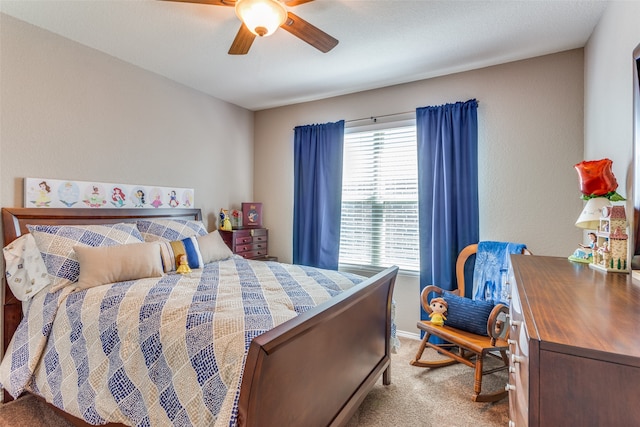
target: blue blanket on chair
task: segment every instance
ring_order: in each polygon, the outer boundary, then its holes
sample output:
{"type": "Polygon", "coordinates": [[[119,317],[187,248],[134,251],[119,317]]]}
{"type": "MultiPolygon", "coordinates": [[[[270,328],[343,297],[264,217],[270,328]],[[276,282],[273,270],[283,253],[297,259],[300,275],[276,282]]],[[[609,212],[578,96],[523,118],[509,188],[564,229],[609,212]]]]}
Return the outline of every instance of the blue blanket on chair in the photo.
{"type": "Polygon", "coordinates": [[[507,284],[508,271],[510,260],[510,254],[519,254],[526,248],[525,244],[506,242],[482,241],[478,245],[473,276],[473,292],[472,296],[474,300],[492,300],[496,303],[502,303],[508,305],[508,299],[510,290],[507,284]]]}

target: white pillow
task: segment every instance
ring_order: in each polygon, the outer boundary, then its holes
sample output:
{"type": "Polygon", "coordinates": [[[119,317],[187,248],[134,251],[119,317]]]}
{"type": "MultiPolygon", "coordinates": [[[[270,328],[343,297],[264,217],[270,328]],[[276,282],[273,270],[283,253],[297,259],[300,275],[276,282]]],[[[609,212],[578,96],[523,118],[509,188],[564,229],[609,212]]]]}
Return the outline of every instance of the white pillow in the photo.
{"type": "Polygon", "coordinates": [[[160,277],[164,274],[160,254],[160,245],[156,242],[149,243],[135,243],[122,245],[98,247],[80,246],[73,246],[79,262],[80,270],[77,286],[78,288],[85,289],[106,284],[139,279],[153,277],[160,277]]]}
{"type": "Polygon", "coordinates": [[[232,256],[233,252],[229,248],[223,240],[218,231],[219,230],[215,230],[205,236],[200,236],[196,237],[203,262],[206,264],[212,262],[226,259],[232,256]]]}
{"type": "Polygon", "coordinates": [[[25,234],[12,242],[2,249],[5,261],[5,273],[7,282],[14,296],[22,301],[27,301],[33,297],[38,292],[51,283],[46,267],[34,238],[31,234],[25,234]]]}

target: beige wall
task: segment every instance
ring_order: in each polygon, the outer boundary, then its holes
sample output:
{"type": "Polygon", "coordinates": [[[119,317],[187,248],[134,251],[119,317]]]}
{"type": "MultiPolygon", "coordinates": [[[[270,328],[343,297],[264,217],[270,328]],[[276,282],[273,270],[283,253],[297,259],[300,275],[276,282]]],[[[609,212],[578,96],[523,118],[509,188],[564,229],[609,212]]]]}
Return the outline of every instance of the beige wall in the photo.
{"type": "Polygon", "coordinates": [[[632,212],[633,150],[633,51],[640,43],[640,1],[612,1],[609,5],[585,48],[585,157],[591,159],[607,157],[613,160],[613,169],[619,183],[619,193],[628,198],[628,212],[632,212]]]}
{"type": "Polygon", "coordinates": [[[34,177],[195,188],[195,207],[201,208],[210,229],[214,228],[220,207],[233,207],[253,197],[253,113],[244,109],[203,94],[89,48],[0,13],[1,42],[0,47],[0,199],[1,206],[23,206],[22,177],[34,177]]]}
{"type": "MultiPolygon", "coordinates": [[[[257,112],[255,119],[255,142],[254,189],[255,199],[264,202],[264,220],[270,229],[270,252],[284,261],[291,261],[292,251],[293,171],[293,128],[298,125],[355,119],[411,111],[418,107],[467,100],[475,97],[479,102],[478,118],[479,126],[480,236],[482,240],[504,240],[525,242],[536,255],[569,256],[583,236],[574,224],[581,209],[577,174],[572,166],[583,159],[583,50],[579,49],[528,60],[356,94],[257,112]]],[[[397,282],[395,296],[398,306],[398,328],[414,333],[419,315],[418,300],[418,279],[414,276],[404,276],[397,282]]]]}

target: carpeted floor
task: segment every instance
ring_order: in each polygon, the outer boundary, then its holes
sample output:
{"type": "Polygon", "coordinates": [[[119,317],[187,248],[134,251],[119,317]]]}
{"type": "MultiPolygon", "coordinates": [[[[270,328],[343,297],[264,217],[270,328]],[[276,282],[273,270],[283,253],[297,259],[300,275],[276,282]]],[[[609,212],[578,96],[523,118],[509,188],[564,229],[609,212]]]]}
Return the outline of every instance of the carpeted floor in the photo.
{"type": "Polygon", "coordinates": [[[0,427],[70,427],[70,425],[66,420],[59,416],[49,407],[39,399],[31,395],[22,398],[0,406],[0,427]]]}
{"type": "MultiPolygon", "coordinates": [[[[508,398],[496,403],[474,403],[470,398],[473,389],[474,375],[473,369],[459,364],[434,370],[410,366],[409,361],[415,356],[418,346],[418,341],[401,338],[402,346],[399,352],[392,356],[392,384],[384,387],[380,381],[369,394],[346,427],[393,427],[398,426],[439,427],[445,425],[451,427],[487,427],[508,426],[508,398]]],[[[0,407],[0,427],[70,427],[68,423],[40,401],[31,395],[0,407]]],[[[507,371],[503,371],[483,377],[483,390],[496,390],[505,386],[507,379],[507,371]]],[[[485,364],[489,367],[492,363],[490,358],[485,364]]]]}
{"type": "MultiPolygon", "coordinates": [[[[507,398],[495,403],[478,403],[471,401],[474,382],[474,370],[466,365],[458,364],[437,369],[421,368],[409,365],[409,361],[414,358],[420,341],[401,338],[401,347],[398,353],[392,356],[391,378],[393,382],[388,386],[383,386],[381,380],[367,396],[347,427],[384,427],[407,426],[432,427],[490,427],[507,426],[509,421],[509,403],[507,398]]],[[[504,389],[509,374],[504,370],[484,377],[482,391],[490,391],[504,389]]],[[[429,348],[425,354],[428,359],[441,357],[429,348]]],[[[486,358],[485,369],[495,366],[496,361],[492,358],[486,358]]]]}

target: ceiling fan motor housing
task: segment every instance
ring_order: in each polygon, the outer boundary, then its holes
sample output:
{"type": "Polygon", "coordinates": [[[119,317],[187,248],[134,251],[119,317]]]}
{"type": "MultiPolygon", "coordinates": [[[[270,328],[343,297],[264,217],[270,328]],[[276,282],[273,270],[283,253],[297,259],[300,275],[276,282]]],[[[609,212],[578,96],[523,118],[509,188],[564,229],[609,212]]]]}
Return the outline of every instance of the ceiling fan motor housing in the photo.
{"type": "Polygon", "coordinates": [[[261,37],[272,35],[286,20],[287,16],[287,11],[283,4],[276,0],[237,0],[235,6],[235,11],[237,15],[252,33],[261,37]]]}

